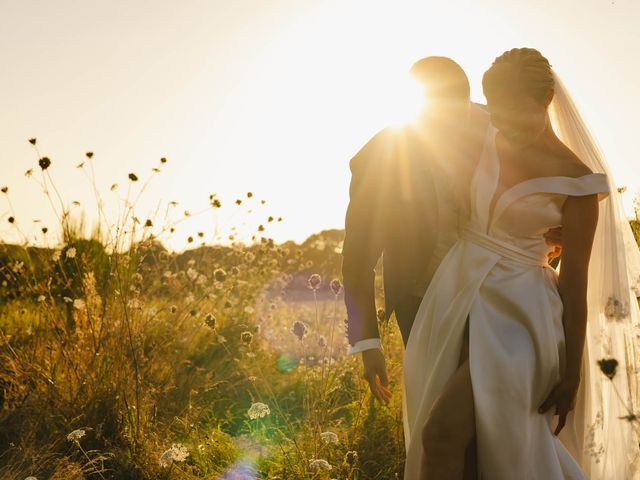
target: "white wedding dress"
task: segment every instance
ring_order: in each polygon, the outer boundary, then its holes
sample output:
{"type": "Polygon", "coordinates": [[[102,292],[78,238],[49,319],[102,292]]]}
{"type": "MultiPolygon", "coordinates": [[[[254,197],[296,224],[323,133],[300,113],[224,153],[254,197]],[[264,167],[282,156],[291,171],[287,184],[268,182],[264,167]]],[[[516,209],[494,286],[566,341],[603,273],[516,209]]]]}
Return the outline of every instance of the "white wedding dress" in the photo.
{"type": "MultiPolygon", "coordinates": [[[[542,234],[561,224],[563,204],[567,197],[598,194],[601,201],[609,195],[611,188],[605,173],[593,173],[578,178],[554,176],[529,179],[506,190],[498,198],[491,212],[490,205],[498,184],[499,162],[495,144],[496,129],[489,126],[482,156],[471,180],[468,222],[438,268],[418,310],[406,349],[404,362],[403,405],[406,450],[405,480],[418,480],[422,454],[421,431],[430,409],[458,365],[465,323],[469,316],[469,359],[475,411],[479,480],[546,480],[600,478],[627,480],[633,467],[618,465],[596,477],[598,446],[587,422],[593,401],[585,399],[599,372],[590,368],[592,378],[582,378],[577,409],[570,411],[565,427],[558,437],[553,434],[555,406],[542,415],[536,411],[561,377],[564,366],[565,343],[562,319],[563,305],[558,291],[557,274],[547,263],[548,246],[542,234]],[[624,477],[611,472],[626,472],[624,477]],[[577,422],[573,415],[581,415],[577,422]]],[[[616,442],[632,441],[627,431],[616,442]]],[[[604,401],[618,412],[613,399],[604,401]]],[[[597,361],[586,353],[585,362],[597,361]]]]}

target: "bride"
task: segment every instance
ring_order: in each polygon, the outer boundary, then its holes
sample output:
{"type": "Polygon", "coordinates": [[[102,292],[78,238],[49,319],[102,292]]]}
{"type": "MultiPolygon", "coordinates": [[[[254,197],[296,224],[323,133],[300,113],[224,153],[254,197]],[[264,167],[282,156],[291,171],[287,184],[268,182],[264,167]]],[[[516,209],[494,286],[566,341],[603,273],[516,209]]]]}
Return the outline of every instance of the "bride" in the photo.
{"type": "Polygon", "coordinates": [[[457,241],[440,265],[420,305],[405,351],[403,405],[406,449],[405,480],[463,479],[466,447],[474,441],[477,449],[477,471],[470,475],[483,480],[576,479],[626,480],[640,478],[637,420],[639,392],[636,371],[640,361],[636,337],[640,320],[636,295],[640,274],[640,257],[607,166],[556,74],[538,50],[518,47],[499,56],[483,77],[483,87],[493,126],[488,129],[483,153],[471,181],[469,218],[457,241]],[[559,274],[546,263],[549,248],[542,234],[557,225],[563,228],[563,251],[559,274]],[[608,377],[598,370],[598,361],[613,358],[618,362],[617,373],[608,371],[608,377]]]}

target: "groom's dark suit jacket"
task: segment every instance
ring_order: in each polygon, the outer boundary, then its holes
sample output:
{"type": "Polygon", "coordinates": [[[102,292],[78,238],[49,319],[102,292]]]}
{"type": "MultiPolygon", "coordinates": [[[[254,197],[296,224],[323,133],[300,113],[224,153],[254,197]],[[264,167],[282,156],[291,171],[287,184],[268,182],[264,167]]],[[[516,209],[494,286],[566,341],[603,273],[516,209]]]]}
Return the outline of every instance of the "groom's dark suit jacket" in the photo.
{"type": "MultiPolygon", "coordinates": [[[[438,240],[438,201],[435,182],[443,181],[441,174],[434,170],[434,152],[421,134],[411,124],[402,128],[388,128],[381,130],[349,160],[352,177],[349,191],[350,199],[345,218],[345,235],[342,253],[342,270],[347,318],[347,335],[350,346],[363,339],[379,337],[374,291],[375,265],[382,254],[385,319],[395,311],[405,345],[418,307],[430,280],[427,271],[438,240]]],[[[441,159],[454,162],[462,178],[469,180],[482,147],[489,118],[484,105],[474,104],[468,132],[462,144],[442,136],[439,149],[441,159]]]]}
{"type": "Polygon", "coordinates": [[[433,176],[429,168],[429,151],[411,126],[400,128],[386,128],[377,134],[350,159],[351,180],[349,192],[350,198],[345,220],[345,235],[342,253],[342,270],[347,311],[347,335],[350,346],[362,339],[379,337],[374,292],[374,268],[382,254],[385,318],[389,317],[403,299],[413,291],[420,290],[420,283],[435,246],[438,209],[433,176]]]}

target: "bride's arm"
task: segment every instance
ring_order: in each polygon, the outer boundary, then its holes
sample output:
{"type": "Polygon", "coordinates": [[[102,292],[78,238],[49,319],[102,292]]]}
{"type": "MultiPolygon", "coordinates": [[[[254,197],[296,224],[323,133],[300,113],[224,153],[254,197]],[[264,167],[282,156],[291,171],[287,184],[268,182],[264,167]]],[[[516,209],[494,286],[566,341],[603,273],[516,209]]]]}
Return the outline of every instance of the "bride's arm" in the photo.
{"type": "Polygon", "coordinates": [[[559,290],[563,303],[563,321],[565,333],[566,351],[566,367],[564,378],[569,381],[579,383],[586,329],[587,309],[587,289],[588,269],[594,235],[598,218],[598,202],[597,195],[568,197],[565,203],[563,213],[563,255],[559,277],[559,290]]]}
{"type": "Polygon", "coordinates": [[[559,291],[563,304],[563,323],[565,335],[566,355],[566,366],[562,379],[554,388],[540,408],[542,413],[555,404],[559,420],[555,433],[557,435],[564,426],[566,416],[572,408],[580,381],[580,374],[586,331],[587,309],[587,290],[588,268],[594,236],[598,218],[598,202],[597,195],[587,195],[585,196],[569,196],[564,204],[563,213],[563,253],[559,277],[559,291]]]}

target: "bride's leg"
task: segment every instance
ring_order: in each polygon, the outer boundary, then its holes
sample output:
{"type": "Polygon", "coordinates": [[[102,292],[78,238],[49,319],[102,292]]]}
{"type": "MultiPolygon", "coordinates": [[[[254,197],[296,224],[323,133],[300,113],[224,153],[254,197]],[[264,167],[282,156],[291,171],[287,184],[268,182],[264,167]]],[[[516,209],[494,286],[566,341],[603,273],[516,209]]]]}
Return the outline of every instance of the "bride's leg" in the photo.
{"type": "MultiPolygon", "coordinates": [[[[475,422],[473,396],[468,359],[468,338],[466,334],[460,356],[460,366],[448,381],[439,397],[436,401],[422,430],[422,439],[424,452],[420,478],[424,480],[437,480],[444,479],[449,480],[462,479],[465,468],[465,451],[474,437],[475,431],[475,422]]],[[[471,456],[469,451],[467,457],[471,456]]]]}

